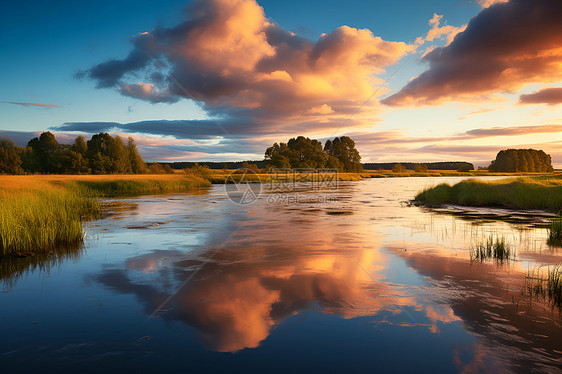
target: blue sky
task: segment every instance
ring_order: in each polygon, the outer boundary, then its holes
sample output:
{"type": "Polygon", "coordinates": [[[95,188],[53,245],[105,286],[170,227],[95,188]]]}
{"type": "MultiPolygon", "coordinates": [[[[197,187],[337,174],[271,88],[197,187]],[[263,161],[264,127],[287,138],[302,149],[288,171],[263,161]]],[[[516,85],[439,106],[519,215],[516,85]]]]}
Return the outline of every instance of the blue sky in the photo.
{"type": "MultiPolygon", "coordinates": [[[[254,7],[252,1],[247,0],[251,9],[263,8],[263,23],[275,23],[285,32],[290,32],[316,43],[326,33],[333,37],[330,53],[351,54],[373,48],[398,49],[368,67],[338,66],[353,75],[349,82],[371,82],[353,98],[342,82],[342,72],[313,77],[324,79],[342,92],[342,97],[321,97],[318,90],[309,94],[310,106],[282,119],[277,112],[267,112],[272,103],[247,104],[258,95],[287,95],[287,91],[240,88],[246,90],[257,90],[254,95],[222,97],[220,106],[214,93],[210,96],[189,87],[191,81],[182,82],[181,74],[200,79],[213,79],[212,74],[223,70],[188,70],[195,63],[187,58],[180,67],[171,64],[182,85],[195,94],[166,96],[165,102],[155,103],[154,96],[145,96],[149,88],[144,71],[131,69],[112,87],[96,88],[100,78],[87,74],[97,65],[113,59],[122,60],[135,48],[131,42],[141,33],[160,28],[172,28],[194,16],[184,12],[190,1],[105,1],[91,2],[55,1],[3,2],[0,6],[0,48],[4,57],[0,62],[0,130],[21,132],[54,131],[64,141],[80,133],[89,133],[78,126],[64,128],[66,123],[110,123],[131,124],[151,120],[183,121],[210,119],[232,125],[231,130],[219,135],[214,131],[205,139],[190,136],[188,131],[157,132],[158,125],[148,133],[138,130],[138,126],[111,128],[109,132],[137,136],[144,158],[159,160],[218,160],[259,159],[265,146],[273,141],[286,141],[288,136],[307,135],[322,139],[339,135],[355,135],[365,161],[428,161],[463,159],[483,164],[493,158],[500,144],[519,145],[544,145],[554,156],[555,162],[562,162],[558,155],[558,132],[544,132],[544,126],[558,124],[562,117],[559,105],[534,104],[522,106],[517,104],[520,95],[558,86],[559,79],[524,78],[517,88],[505,84],[493,92],[485,92],[476,99],[473,91],[468,99],[455,93],[437,103],[405,105],[413,100],[407,91],[385,104],[383,98],[398,92],[427,69],[432,60],[423,62],[419,59],[432,48],[447,46],[471,19],[483,11],[510,5],[501,3],[485,9],[475,1],[399,1],[387,2],[363,1],[282,1],[264,0],[254,7]],[[471,129],[542,126],[541,130],[504,138],[458,138],[471,129]],[[435,39],[416,44],[416,38],[425,37],[432,26],[427,23],[435,15],[441,16],[437,27],[452,26],[435,39]],[[346,119],[370,97],[369,91],[377,92],[350,122],[346,119]],[[355,40],[363,44],[350,52],[340,50],[355,40]],[[242,120],[257,126],[237,133],[242,120]],[[449,152],[452,142],[468,151],[449,152]],[[57,107],[22,105],[17,103],[52,105],[57,107]],[[415,146],[404,146],[403,139],[409,139],[415,146]],[[315,113],[315,118],[302,117],[302,113],[315,113]],[[249,145],[243,152],[234,143],[249,145]],[[371,37],[357,30],[370,29],[371,37]],[[340,109],[335,108],[343,100],[349,101],[340,109]],[[86,77],[76,78],[77,72],[86,72],[86,77]],[[382,90],[378,87],[390,77],[382,90]],[[378,45],[378,37],[387,44],[378,45]],[[341,31],[344,24],[352,29],[341,31]]],[[[176,45],[169,45],[170,41],[154,37],[163,47],[162,59],[174,62],[173,48],[191,48],[189,38],[176,45]]],[[[236,0],[217,0],[212,9],[222,9],[235,4],[236,0]]],[[[286,69],[294,80],[297,68],[288,61],[286,69]]],[[[209,26],[198,31],[210,33],[214,30],[209,26]]],[[[247,48],[261,47],[252,40],[247,48]]],[[[242,21],[231,33],[245,27],[242,21]]]]}

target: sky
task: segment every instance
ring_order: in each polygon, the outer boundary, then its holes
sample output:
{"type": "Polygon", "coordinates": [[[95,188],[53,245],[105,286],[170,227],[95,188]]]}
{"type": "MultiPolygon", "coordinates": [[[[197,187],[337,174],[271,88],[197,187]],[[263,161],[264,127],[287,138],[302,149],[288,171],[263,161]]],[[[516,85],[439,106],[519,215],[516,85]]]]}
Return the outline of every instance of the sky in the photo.
{"type": "Polygon", "coordinates": [[[229,161],[262,159],[266,146],[300,135],[322,140],[346,135],[355,140],[364,162],[397,162],[468,161],[486,167],[501,148],[540,148],[551,154],[555,167],[562,168],[562,3],[558,0],[396,0],[392,1],[287,0],[99,1],[37,1],[1,2],[0,15],[0,134],[22,145],[42,131],[52,131],[60,142],[72,142],[75,136],[105,132],[135,139],[144,158],[149,161],[229,161]]]}

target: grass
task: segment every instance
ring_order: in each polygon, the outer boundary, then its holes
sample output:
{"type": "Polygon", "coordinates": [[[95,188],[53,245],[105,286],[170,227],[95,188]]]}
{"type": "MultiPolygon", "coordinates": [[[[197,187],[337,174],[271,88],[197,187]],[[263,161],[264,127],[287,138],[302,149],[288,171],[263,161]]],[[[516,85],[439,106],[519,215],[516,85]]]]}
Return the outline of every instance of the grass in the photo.
{"type": "Polygon", "coordinates": [[[91,176],[0,176],[0,255],[31,256],[35,253],[45,253],[63,247],[78,247],[83,241],[82,221],[100,217],[100,205],[96,198],[101,197],[132,196],[136,195],[181,192],[210,186],[210,182],[199,177],[175,175],[149,175],[133,176],[125,175],[103,176],[91,176]]]}
{"type": "Polygon", "coordinates": [[[549,236],[547,242],[549,245],[554,246],[558,246],[558,247],[562,246],[562,218],[557,218],[553,220],[552,220],[548,229],[549,229],[549,236]]]}
{"type": "Polygon", "coordinates": [[[99,216],[100,207],[98,201],[83,196],[74,192],[61,189],[27,191],[18,193],[4,192],[0,194],[0,254],[3,255],[15,253],[20,255],[25,252],[48,251],[64,245],[75,245],[82,242],[83,236],[81,222],[99,216]]]}
{"type": "Polygon", "coordinates": [[[549,265],[546,278],[543,276],[540,268],[529,272],[526,277],[526,287],[531,296],[535,296],[537,299],[541,298],[560,310],[562,310],[562,264],[550,267],[549,265]]]}
{"type": "Polygon", "coordinates": [[[472,250],[471,248],[470,257],[471,261],[477,260],[481,261],[492,258],[499,262],[503,263],[504,260],[508,260],[513,257],[514,253],[503,237],[501,238],[495,238],[492,236],[485,241],[476,245],[472,250]]]}
{"type": "Polygon", "coordinates": [[[502,207],[506,208],[528,210],[532,209],[559,212],[562,208],[562,178],[555,176],[549,177],[525,177],[505,179],[494,181],[482,181],[471,179],[460,182],[452,186],[448,184],[441,184],[423,191],[415,197],[414,203],[430,206],[436,206],[444,204],[456,204],[466,206],[491,207],[502,207]]]}

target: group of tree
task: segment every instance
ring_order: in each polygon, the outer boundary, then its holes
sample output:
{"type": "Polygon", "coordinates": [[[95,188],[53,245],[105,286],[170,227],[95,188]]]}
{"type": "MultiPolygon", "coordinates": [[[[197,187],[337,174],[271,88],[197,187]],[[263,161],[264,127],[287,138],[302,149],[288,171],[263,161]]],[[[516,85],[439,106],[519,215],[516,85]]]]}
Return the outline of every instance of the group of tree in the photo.
{"type": "Polygon", "coordinates": [[[327,140],[323,147],[321,141],[302,136],[296,138],[292,138],[286,143],[275,143],[265,151],[265,159],[269,161],[269,165],[278,168],[335,169],[346,172],[359,172],[363,170],[361,162],[361,157],[358,151],[355,147],[355,142],[350,138],[346,136],[338,137],[332,140],[327,140]]]}
{"type": "Polygon", "coordinates": [[[553,172],[553,168],[550,155],[546,154],[543,150],[527,149],[508,149],[506,150],[501,150],[497,155],[495,159],[488,168],[489,171],[496,172],[553,172]]]}
{"type": "MultiPolygon", "coordinates": [[[[455,161],[448,162],[433,162],[423,163],[403,162],[399,163],[407,170],[419,171],[436,170],[442,170],[467,171],[474,170],[474,166],[472,163],[455,161]]],[[[367,163],[363,164],[364,170],[393,170],[397,162],[392,162],[390,163],[367,163]]]]}
{"type": "Polygon", "coordinates": [[[59,144],[52,132],[43,132],[40,136],[30,140],[26,147],[18,147],[9,139],[0,139],[0,174],[23,174],[30,173],[53,174],[120,174],[159,173],[174,172],[168,165],[162,165],[155,163],[147,165],[140,155],[133,139],[129,138],[126,144],[119,136],[113,137],[105,132],[94,135],[89,141],[83,136],[78,136],[72,144],[59,144]]]}

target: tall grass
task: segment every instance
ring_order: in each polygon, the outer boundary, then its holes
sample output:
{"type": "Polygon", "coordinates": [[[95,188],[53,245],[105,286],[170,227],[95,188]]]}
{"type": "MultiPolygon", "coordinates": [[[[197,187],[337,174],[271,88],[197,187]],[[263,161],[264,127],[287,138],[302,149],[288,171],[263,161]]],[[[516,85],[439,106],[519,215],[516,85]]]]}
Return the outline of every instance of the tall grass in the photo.
{"type": "Polygon", "coordinates": [[[199,188],[210,187],[211,183],[207,180],[196,176],[184,176],[186,177],[166,178],[159,178],[139,180],[131,180],[121,179],[94,181],[92,180],[79,180],[68,183],[67,188],[78,191],[83,194],[94,197],[138,196],[139,195],[169,193],[188,191],[199,188]]]}
{"type": "Polygon", "coordinates": [[[502,236],[501,238],[490,236],[486,241],[479,243],[473,248],[471,250],[470,255],[471,261],[477,260],[481,261],[492,258],[499,262],[503,263],[504,260],[508,260],[514,257],[514,252],[511,248],[506,242],[502,236]]]}
{"type": "Polygon", "coordinates": [[[562,312],[562,264],[550,267],[549,265],[546,278],[544,276],[540,269],[536,269],[529,272],[526,277],[526,287],[530,295],[538,299],[541,298],[544,300],[549,302],[552,306],[557,308],[562,312]]]}
{"type": "Polygon", "coordinates": [[[2,255],[25,252],[38,252],[51,250],[60,246],[75,245],[82,242],[83,237],[81,221],[94,218],[99,216],[100,205],[96,200],[88,198],[74,192],[58,188],[44,190],[12,192],[0,192],[0,251],[2,255]]]}
{"type": "Polygon", "coordinates": [[[210,181],[194,176],[172,176],[71,176],[46,176],[0,177],[0,255],[31,255],[35,253],[42,253],[63,247],[77,247],[83,241],[82,221],[100,217],[100,205],[96,198],[101,197],[132,196],[136,195],[181,192],[211,186],[210,181]]]}
{"type": "Polygon", "coordinates": [[[431,206],[446,204],[455,204],[467,206],[491,206],[518,209],[540,209],[558,212],[562,209],[562,179],[554,177],[523,177],[525,178],[507,179],[496,181],[481,181],[472,179],[460,182],[452,186],[443,184],[424,190],[415,197],[414,202],[431,206]]]}
{"type": "Polygon", "coordinates": [[[548,229],[549,229],[549,239],[548,237],[547,243],[552,246],[562,246],[562,218],[557,218],[553,220],[552,220],[548,229]]]}

